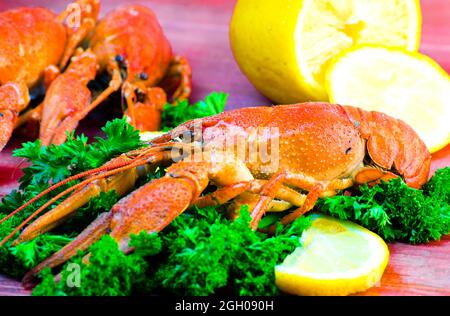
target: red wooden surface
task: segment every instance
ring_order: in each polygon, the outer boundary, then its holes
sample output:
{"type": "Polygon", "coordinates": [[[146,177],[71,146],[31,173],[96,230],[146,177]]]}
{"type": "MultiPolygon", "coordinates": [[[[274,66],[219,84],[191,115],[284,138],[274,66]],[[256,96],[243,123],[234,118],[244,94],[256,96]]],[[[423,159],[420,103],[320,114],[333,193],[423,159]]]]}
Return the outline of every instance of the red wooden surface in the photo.
{"type": "MultiPolygon", "coordinates": [[[[224,91],[230,93],[228,109],[239,107],[270,104],[270,102],[258,93],[241,73],[232,56],[228,42],[228,26],[235,0],[154,0],[136,1],[102,0],[102,14],[125,2],[145,4],[155,11],[176,53],[186,56],[193,66],[193,90],[192,101],[198,100],[212,91],[224,91]]],[[[379,285],[362,294],[367,295],[450,295],[450,236],[446,236],[441,241],[417,246],[395,243],[389,246],[391,254],[388,267],[379,285]]],[[[442,65],[450,73],[450,0],[422,0],[423,22],[423,33],[421,45],[421,51],[429,55],[442,65]]],[[[20,170],[17,166],[19,161],[11,157],[11,150],[21,142],[17,140],[12,142],[0,155],[0,196],[8,192],[17,185],[17,179],[20,175],[20,170]]],[[[38,5],[47,7],[58,11],[62,10],[69,1],[34,0],[22,0],[8,1],[0,0],[0,10],[23,6],[38,5]]],[[[17,282],[0,275],[0,295],[28,295],[17,282]]],[[[432,169],[450,165],[450,145],[434,155],[432,169]]]]}

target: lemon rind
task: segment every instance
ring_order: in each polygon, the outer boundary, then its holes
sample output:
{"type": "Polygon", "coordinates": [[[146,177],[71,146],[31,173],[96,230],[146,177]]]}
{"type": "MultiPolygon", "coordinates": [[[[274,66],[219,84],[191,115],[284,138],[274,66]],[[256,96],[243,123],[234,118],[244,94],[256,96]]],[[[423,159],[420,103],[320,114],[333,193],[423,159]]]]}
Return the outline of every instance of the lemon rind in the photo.
{"type": "MultiPolygon", "coordinates": [[[[366,239],[370,249],[377,249],[376,253],[372,253],[366,264],[357,269],[348,270],[343,272],[335,272],[331,273],[299,271],[298,267],[280,264],[275,267],[276,284],[281,290],[287,293],[299,295],[347,295],[363,291],[374,286],[381,281],[382,276],[389,262],[389,250],[382,238],[367,229],[349,221],[343,221],[324,215],[314,214],[313,219],[323,219],[331,221],[340,225],[347,231],[355,232],[360,237],[366,239]]],[[[329,232],[324,231],[323,234],[329,234],[329,232]]],[[[314,226],[314,220],[312,225],[314,226]]]]}

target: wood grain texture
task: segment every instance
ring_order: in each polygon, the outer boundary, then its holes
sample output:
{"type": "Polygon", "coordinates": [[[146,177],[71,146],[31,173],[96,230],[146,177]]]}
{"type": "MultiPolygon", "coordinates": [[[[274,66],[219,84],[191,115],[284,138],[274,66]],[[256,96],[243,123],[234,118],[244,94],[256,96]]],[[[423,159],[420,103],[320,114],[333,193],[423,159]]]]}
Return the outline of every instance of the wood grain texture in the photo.
{"type": "MultiPolygon", "coordinates": [[[[144,1],[102,0],[102,12],[104,13],[125,2],[131,2],[147,5],[155,11],[176,53],[186,56],[193,66],[193,89],[192,102],[201,99],[212,91],[224,91],[230,93],[227,109],[249,106],[272,104],[269,100],[260,95],[242,74],[234,60],[228,42],[228,27],[235,1],[231,0],[148,0],[144,1]]],[[[450,295],[450,237],[446,236],[441,241],[415,246],[398,243],[389,244],[391,254],[389,264],[380,284],[360,295],[450,295]]],[[[450,0],[422,0],[423,22],[423,33],[421,43],[421,51],[435,59],[446,71],[450,73],[450,0]]],[[[17,180],[21,174],[19,165],[20,160],[11,157],[11,150],[23,140],[15,139],[0,155],[0,196],[17,186],[17,180]]],[[[39,5],[61,11],[69,1],[31,0],[2,1],[0,3],[0,11],[21,6],[39,5]]],[[[30,293],[23,290],[18,282],[0,275],[0,295],[27,295],[30,293]]],[[[433,155],[432,173],[435,169],[450,165],[450,146],[433,155]]]]}

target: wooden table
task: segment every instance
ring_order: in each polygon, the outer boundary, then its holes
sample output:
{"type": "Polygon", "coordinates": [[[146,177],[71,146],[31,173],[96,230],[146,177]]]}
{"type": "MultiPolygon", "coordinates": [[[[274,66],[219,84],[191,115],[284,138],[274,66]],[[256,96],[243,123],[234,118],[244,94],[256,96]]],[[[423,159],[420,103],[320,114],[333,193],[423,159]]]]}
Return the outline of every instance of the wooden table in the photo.
{"type": "MultiPolygon", "coordinates": [[[[125,2],[133,2],[147,5],[155,11],[176,53],[186,56],[193,66],[193,89],[192,102],[200,99],[212,91],[222,91],[230,93],[228,109],[239,107],[270,104],[269,100],[260,95],[242,74],[232,56],[228,42],[228,27],[235,0],[157,0],[135,1],[102,0],[102,12],[104,13],[125,2]]],[[[437,242],[415,246],[398,243],[390,244],[391,257],[389,265],[379,285],[361,294],[366,295],[450,295],[450,237],[448,236],[437,242]]],[[[423,20],[423,32],[421,50],[435,59],[450,73],[450,2],[446,0],[422,0],[423,20]]],[[[0,195],[8,192],[16,186],[20,171],[16,168],[18,160],[11,157],[11,149],[20,143],[16,141],[9,145],[0,155],[0,195]]],[[[0,1],[0,11],[20,6],[39,5],[61,11],[69,1],[33,0],[18,0],[8,2],[0,1]]],[[[0,276],[0,295],[28,295],[16,281],[0,276]]],[[[450,165],[450,145],[447,148],[434,155],[432,170],[450,165]]]]}

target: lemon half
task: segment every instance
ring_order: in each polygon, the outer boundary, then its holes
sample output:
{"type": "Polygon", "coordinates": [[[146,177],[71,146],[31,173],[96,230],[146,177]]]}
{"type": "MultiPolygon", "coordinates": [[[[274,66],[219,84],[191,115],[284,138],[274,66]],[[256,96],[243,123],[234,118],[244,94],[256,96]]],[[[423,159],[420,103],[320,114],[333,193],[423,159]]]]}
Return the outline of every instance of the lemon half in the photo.
{"type": "Polygon", "coordinates": [[[367,110],[383,112],[406,122],[418,133],[431,152],[437,151],[450,142],[450,76],[435,62],[427,56],[417,53],[407,52],[397,49],[368,45],[351,49],[337,57],[329,66],[326,76],[326,85],[330,98],[330,102],[357,106],[367,110]]]}
{"type": "Polygon", "coordinates": [[[302,247],[298,247],[294,252],[286,257],[282,264],[275,267],[276,285],[284,292],[297,295],[346,295],[366,290],[379,282],[387,265],[389,257],[389,251],[387,245],[379,236],[360,226],[351,222],[338,220],[324,215],[314,215],[315,217],[310,228],[305,231],[302,236],[302,247]]]}
{"type": "Polygon", "coordinates": [[[230,42],[235,58],[243,72],[261,93],[273,101],[280,104],[292,103],[311,100],[328,100],[324,84],[324,74],[328,62],[342,51],[359,44],[372,43],[403,48],[415,52],[419,46],[421,26],[420,0],[255,0],[239,0],[236,4],[230,26],[230,42]]]}

